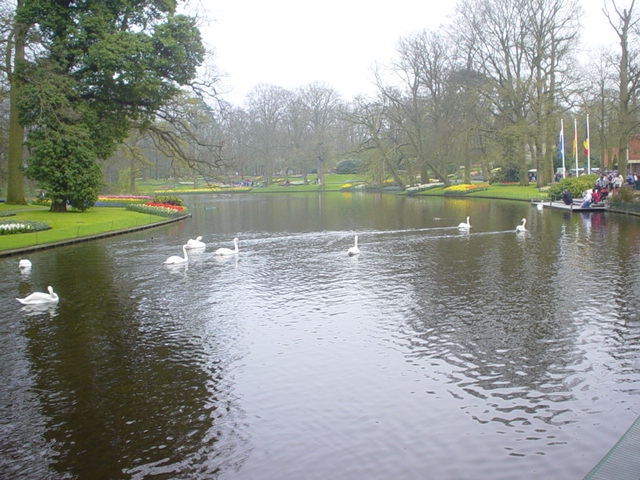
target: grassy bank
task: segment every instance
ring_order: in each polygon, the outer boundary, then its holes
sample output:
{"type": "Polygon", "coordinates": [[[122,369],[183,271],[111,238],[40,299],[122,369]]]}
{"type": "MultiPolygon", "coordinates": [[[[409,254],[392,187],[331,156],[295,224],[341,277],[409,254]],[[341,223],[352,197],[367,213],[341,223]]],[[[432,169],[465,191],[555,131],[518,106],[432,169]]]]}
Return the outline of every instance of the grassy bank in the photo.
{"type": "MultiPolygon", "coordinates": [[[[540,192],[538,188],[534,185],[530,185],[525,187],[516,185],[489,185],[488,189],[483,191],[468,193],[463,197],[496,198],[510,200],[545,200],[549,198],[547,192],[540,192]]],[[[431,195],[442,196],[444,188],[439,187],[415,194],[418,196],[427,196],[431,195]]]]}
{"type": "Polygon", "coordinates": [[[160,222],[167,219],[159,216],[143,214],[131,211],[118,207],[101,208],[101,207],[91,209],[85,212],[77,212],[55,213],[51,212],[45,207],[19,207],[0,204],[0,212],[15,212],[15,215],[0,218],[1,219],[16,221],[30,221],[43,222],[49,225],[50,229],[36,232],[6,235],[0,235],[0,250],[8,250],[49,243],[124,229],[160,222]]]}

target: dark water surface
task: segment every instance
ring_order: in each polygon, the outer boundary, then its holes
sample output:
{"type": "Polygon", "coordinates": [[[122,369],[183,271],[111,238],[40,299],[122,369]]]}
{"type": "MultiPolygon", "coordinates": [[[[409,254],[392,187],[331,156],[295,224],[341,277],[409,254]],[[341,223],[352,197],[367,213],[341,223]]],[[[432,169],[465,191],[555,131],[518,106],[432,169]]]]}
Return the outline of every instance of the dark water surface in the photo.
{"type": "Polygon", "coordinates": [[[638,218],[604,213],[589,215],[537,210],[526,203],[359,194],[187,197],[194,218],[171,226],[31,254],[32,273],[20,274],[17,257],[0,259],[0,473],[2,479],[514,479],[581,479],[640,415],[640,222],[638,218]],[[62,299],[56,307],[36,310],[21,306],[14,298],[45,290],[51,284],[62,299]],[[181,244],[201,234],[208,250],[192,254],[188,267],[162,265],[168,256],[181,254],[181,244]],[[216,247],[231,247],[233,236],[240,239],[240,254],[226,259],[213,256],[216,247]],[[357,231],[362,252],[357,258],[345,255],[357,231]],[[465,234],[454,228],[469,214],[472,230],[465,234]],[[518,236],[513,229],[526,216],[529,232],[518,236]]]}

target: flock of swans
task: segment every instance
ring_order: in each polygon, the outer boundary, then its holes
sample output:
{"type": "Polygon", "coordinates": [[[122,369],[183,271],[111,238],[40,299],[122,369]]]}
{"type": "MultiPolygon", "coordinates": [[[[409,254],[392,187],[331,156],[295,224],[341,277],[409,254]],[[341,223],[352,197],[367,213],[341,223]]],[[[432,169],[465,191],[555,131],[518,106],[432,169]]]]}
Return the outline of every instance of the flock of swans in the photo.
{"type": "MultiPolygon", "coordinates": [[[[468,231],[471,229],[470,218],[468,215],[466,218],[466,222],[462,222],[458,225],[458,229],[462,231],[468,231]]],[[[525,226],[526,224],[526,218],[522,218],[521,220],[521,224],[517,225],[515,229],[516,233],[524,233],[528,231],[525,226]]]]}
{"type": "MultiPolygon", "coordinates": [[[[188,250],[198,251],[202,251],[206,249],[206,243],[202,241],[202,236],[199,236],[194,239],[190,239],[182,246],[183,256],[174,255],[167,258],[163,263],[169,265],[176,265],[187,264],[189,260],[188,250]]],[[[38,292],[33,293],[24,298],[16,298],[22,305],[34,305],[53,304],[58,303],[59,299],[58,295],[54,292],[52,287],[48,286],[48,293],[38,292]]],[[[214,255],[225,256],[239,254],[238,238],[233,238],[234,247],[233,249],[222,247],[214,251],[214,255]]],[[[355,256],[361,254],[358,244],[358,236],[354,235],[354,245],[348,248],[347,252],[348,256],[355,256]]],[[[30,272],[33,264],[27,259],[21,259],[19,262],[19,269],[24,273],[30,272]]],[[[470,217],[466,216],[466,222],[461,222],[457,228],[461,231],[467,231],[471,230],[470,217]]],[[[516,226],[515,233],[522,233],[527,232],[526,226],[526,218],[522,218],[521,223],[516,226]]]]}
{"type": "MultiPolygon", "coordinates": [[[[164,261],[163,264],[174,265],[186,264],[189,260],[188,250],[203,251],[206,249],[206,244],[202,240],[202,236],[199,236],[194,239],[190,239],[182,246],[183,256],[171,256],[164,261]]],[[[219,256],[234,255],[239,253],[238,238],[234,238],[233,241],[234,245],[234,249],[226,248],[222,247],[217,249],[214,254],[219,256]]]]}

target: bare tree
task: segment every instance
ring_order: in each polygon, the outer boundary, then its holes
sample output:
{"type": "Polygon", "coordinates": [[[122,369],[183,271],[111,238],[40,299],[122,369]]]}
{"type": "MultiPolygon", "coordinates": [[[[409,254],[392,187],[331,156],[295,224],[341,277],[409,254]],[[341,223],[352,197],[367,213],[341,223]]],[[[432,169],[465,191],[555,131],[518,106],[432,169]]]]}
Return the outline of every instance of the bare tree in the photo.
{"type": "Polygon", "coordinates": [[[606,2],[603,11],[613,29],[618,37],[620,48],[617,66],[618,80],[617,124],[618,152],[618,169],[624,175],[627,171],[627,145],[629,137],[638,127],[639,123],[638,114],[638,95],[640,91],[640,16],[635,9],[635,0],[632,0],[628,8],[620,8],[614,0],[606,2]]]}

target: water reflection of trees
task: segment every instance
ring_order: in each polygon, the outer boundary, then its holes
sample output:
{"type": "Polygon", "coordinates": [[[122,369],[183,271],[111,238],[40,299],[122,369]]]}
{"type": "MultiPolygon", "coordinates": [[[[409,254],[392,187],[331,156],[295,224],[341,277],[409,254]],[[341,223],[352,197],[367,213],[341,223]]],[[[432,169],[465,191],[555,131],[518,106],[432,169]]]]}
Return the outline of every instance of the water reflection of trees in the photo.
{"type": "Polygon", "coordinates": [[[23,332],[28,344],[27,350],[42,414],[47,420],[45,439],[55,453],[49,460],[51,469],[62,477],[87,478],[174,478],[178,475],[195,477],[238,467],[243,460],[242,439],[236,424],[241,416],[233,401],[226,346],[203,334],[204,325],[194,322],[197,307],[179,299],[185,283],[165,284],[160,276],[165,275],[160,265],[154,279],[140,286],[140,275],[121,271],[104,247],[97,243],[83,247],[81,251],[59,250],[49,256],[49,269],[64,271],[65,284],[57,286],[62,296],[57,315],[50,323],[29,323],[23,332]],[[72,262],[70,256],[81,258],[81,262],[72,262]]]}

